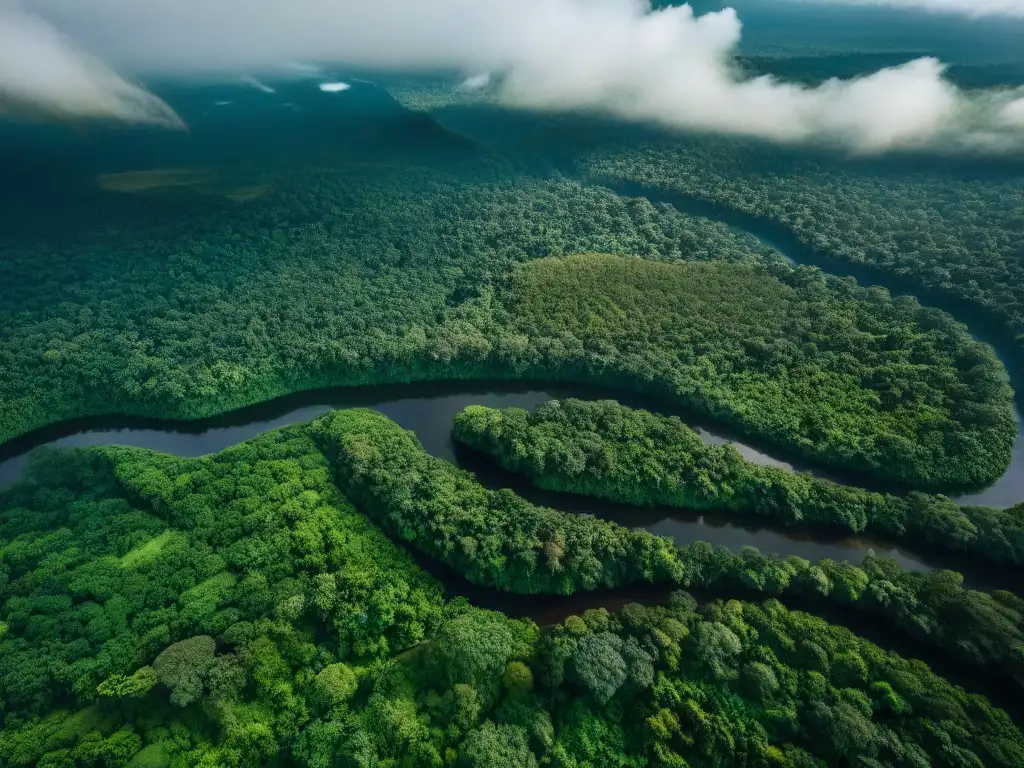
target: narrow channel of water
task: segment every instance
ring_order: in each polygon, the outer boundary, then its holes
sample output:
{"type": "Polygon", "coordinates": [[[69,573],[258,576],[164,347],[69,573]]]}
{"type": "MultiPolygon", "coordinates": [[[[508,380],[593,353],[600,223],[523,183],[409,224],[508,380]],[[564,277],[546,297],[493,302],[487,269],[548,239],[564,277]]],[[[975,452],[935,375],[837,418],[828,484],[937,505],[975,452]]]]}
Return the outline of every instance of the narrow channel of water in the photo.
{"type": "MultiPolygon", "coordinates": [[[[856,635],[904,658],[922,660],[938,675],[970,692],[983,694],[994,704],[1004,709],[1017,721],[1024,719],[1024,704],[1019,687],[1013,679],[992,669],[980,669],[950,656],[936,647],[920,641],[882,617],[846,606],[787,595],[778,600],[788,609],[807,612],[834,625],[846,628],[856,635]]],[[[541,627],[561,623],[570,616],[581,616],[586,610],[603,608],[613,613],[631,602],[649,606],[667,603],[678,588],[664,585],[638,584],[612,589],[603,589],[566,595],[519,595],[474,584],[448,566],[425,556],[403,544],[405,548],[420,567],[440,582],[448,599],[464,597],[477,607],[498,611],[513,618],[530,618],[541,627]]],[[[765,602],[765,596],[754,591],[730,590],[730,594],[716,594],[700,589],[685,589],[702,604],[714,599],[738,599],[754,603],[765,602]]]]}
{"type": "MultiPolygon", "coordinates": [[[[701,539],[735,550],[747,545],[784,556],[795,555],[814,561],[827,558],[860,562],[868,552],[895,558],[905,570],[926,571],[945,566],[965,570],[972,586],[988,586],[990,579],[941,555],[914,553],[870,538],[794,531],[722,514],[697,514],[666,507],[639,508],[565,494],[551,494],[532,488],[525,479],[503,470],[482,457],[457,448],[450,435],[454,417],[468,405],[479,404],[495,408],[518,407],[531,409],[548,400],[572,397],[591,400],[614,397],[633,406],[659,409],[659,404],[597,388],[524,385],[512,383],[438,383],[323,390],[300,393],[209,419],[185,422],[132,418],[99,417],[47,428],[0,447],[0,489],[18,480],[32,449],[39,446],[64,447],[116,444],[142,447],[186,457],[215,453],[273,428],[305,422],[333,408],[370,407],[416,433],[427,452],[471,469],[488,488],[510,487],[532,501],[572,512],[586,513],[674,538],[681,545],[701,539]],[[123,425],[111,430],[110,423],[123,425]]],[[[749,459],[788,466],[745,444],[735,443],[749,459]]],[[[699,433],[709,442],[720,443],[734,438],[702,426],[699,433]]]]}
{"type": "Polygon", "coordinates": [[[637,507],[565,492],[546,491],[536,488],[524,477],[501,468],[491,458],[461,446],[456,446],[456,458],[459,465],[471,471],[484,486],[493,489],[507,488],[536,504],[579,514],[587,514],[628,527],[641,527],[656,535],[671,537],[681,546],[697,541],[705,541],[737,551],[744,546],[755,546],[762,551],[797,556],[813,561],[825,558],[858,562],[868,553],[892,557],[906,570],[927,571],[946,565],[892,545],[862,536],[845,536],[826,531],[794,531],[759,520],[725,512],[693,512],[665,506],[637,507]]]}
{"type": "MultiPolygon", "coordinates": [[[[581,181],[600,184],[620,195],[628,197],[643,197],[654,203],[668,204],[683,213],[710,219],[722,223],[739,232],[750,235],[776,250],[790,263],[818,267],[828,273],[842,277],[853,277],[861,286],[882,286],[895,295],[909,295],[917,297],[921,304],[932,306],[947,312],[969,328],[974,338],[993,347],[1013,376],[1017,397],[1012,408],[1018,427],[1018,435],[1013,447],[1010,466],[997,482],[986,488],[959,495],[956,499],[960,504],[1008,508],[1024,501],[1024,422],[1020,413],[1024,404],[1024,381],[1017,381],[1024,373],[1011,359],[1007,350],[999,343],[1000,329],[997,321],[982,314],[979,309],[969,303],[901,283],[881,270],[870,266],[826,258],[799,240],[795,234],[779,222],[721,206],[687,195],[633,183],[582,179],[581,181]]],[[[796,469],[821,473],[805,463],[789,464],[796,469]]]]}

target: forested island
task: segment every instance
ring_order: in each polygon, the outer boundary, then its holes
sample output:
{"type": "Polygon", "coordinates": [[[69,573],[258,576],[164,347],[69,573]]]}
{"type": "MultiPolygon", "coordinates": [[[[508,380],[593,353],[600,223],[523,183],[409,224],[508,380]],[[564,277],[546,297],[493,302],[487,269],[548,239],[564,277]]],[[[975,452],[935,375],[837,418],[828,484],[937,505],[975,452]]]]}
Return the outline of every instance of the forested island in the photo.
{"type": "MultiPolygon", "coordinates": [[[[874,156],[833,140],[690,131],[614,109],[515,109],[515,81],[496,72],[337,71],[297,59],[227,81],[128,83],[137,107],[160,99],[189,131],[128,123],[11,121],[0,80],[0,463],[11,459],[0,494],[0,768],[540,768],[1020,768],[1024,761],[1024,465],[1018,406],[1024,382],[1024,169],[1019,150],[982,154],[909,143],[874,156]],[[705,516],[749,534],[729,549],[698,538],[705,516]],[[963,500],[1000,482],[1021,483],[1013,502],[981,505],[963,500]],[[739,545],[781,530],[805,547],[780,554],[739,545]],[[648,521],[665,510],[701,521],[673,539],[648,521]],[[119,430],[144,425],[160,451],[129,447],[119,430]],[[461,389],[444,404],[405,396],[426,386],[461,389]],[[368,396],[395,384],[409,389],[387,409],[368,396]],[[418,437],[401,418],[415,407],[425,414],[418,437]],[[362,400],[302,398],[360,388],[362,400]],[[500,399],[517,386],[529,408],[500,399]],[[220,430],[216,446],[198,439],[208,427],[220,430]]],[[[721,62],[722,78],[797,95],[900,72],[909,59],[940,57],[949,93],[980,111],[1004,100],[1008,126],[1024,71],[1012,25],[899,12],[737,0],[750,15],[750,40],[721,62]]],[[[720,0],[697,0],[698,12],[720,10],[720,0]]]]}
{"type": "Polygon", "coordinates": [[[516,408],[500,411],[474,406],[457,416],[454,431],[456,439],[475,449],[492,455],[504,468],[527,475],[539,488],[563,490],[641,506],[664,505],[697,510],[726,510],[791,526],[814,525],[856,533],[867,531],[908,543],[920,543],[968,553],[973,557],[1002,565],[1024,565],[1024,521],[1019,510],[958,506],[947,498],[916,492],[903,496],[873,492],[744,460],[731,445],[709,445],[679,419],[627,408],[613,401],[593,402],[571,400],[547,402],[531,412],[516,408]]]}

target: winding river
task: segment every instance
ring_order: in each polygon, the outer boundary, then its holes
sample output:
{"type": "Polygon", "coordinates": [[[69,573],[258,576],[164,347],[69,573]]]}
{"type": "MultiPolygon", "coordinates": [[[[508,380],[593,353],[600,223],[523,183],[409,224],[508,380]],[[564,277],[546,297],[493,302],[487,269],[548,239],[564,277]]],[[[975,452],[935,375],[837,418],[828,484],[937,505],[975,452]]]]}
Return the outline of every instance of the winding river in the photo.
{"type": "MultiPolygon", "coordinates": [[[[956,500],[961,504],[1008,508],[1024,501],[1024,424],[1020,410],[1024,405],[1024,379],[1024,368],[1012,364],[1009,352],[1000,342],[999,323],[968,302],[928,291],[910,288],[885,272],[865,264],[857,264],[826,258],[799,240],[795,234],[779,222],[710,203],[692,196],[628,182],[581,179],[585,183],[598,183],[620,195],[628,197],[643,197],[654,203],[665,203],[686,214],[706,218],[724,224],[739,233],[753,236],[765,245],[775,249],[791,264],[817,267],[828,273],[842,277],[853,277],[861,286],[881,286],[894,295],[915,295],[923,305],[933,306],[948,313],[968,327],[974,338],[987,344],[994,349],[1013,376],[1017,398],[1013,405],[1013,413],[1018,426],[1018,435],[1013,447],[1010,466],[1001,478],[989,487],[960,495],[956,500]]],[[[797,469],[811,469],[802,465],[797,469]]]]}
{"type": "MultiPolygon", "coordinates": [[[[992,589],[1000,581],[969,563],[930,553],[912,553],[886,542],[825,532],[798,532],[760,523],[747,525],[716,514],[695,514],[672,508],[636,508],[567,494],[539,491],[519,476],[503,471],[489,459],[455,445],[450,434],[453,417],[470,404],[531,409],[549,400],[573,397],[584,399],[614,398],[630,406],[680,414],[710,444],[732,443],[747,460],[824,475],[817,469],[784,459],[692,414],[668,409],[638,397],[593,387],[499,382],[457,382],[332,389],[298,393],[208,419],[179,421],[117,416],[86,418],[53,425],[0,446],[0,490],[19,480],[31,450],[41,446],[68,447],[119,444],[148,448],[188,458],[217,452],[268,430],[307,421],[334,408],[367,407],[378,411],[415,433],[428,452],[471,470],[487,488],[507,487],[536,503],[568,511],[586,513],[674,538],[680,545],[701,539],[736,550],[746,545],[785,556],[794,554],[812,561],[829,558],[858,562],[869,552],[892,557],[906,570],[929,571],[939,567],[953,567],[965,573],[965,586],[992,589]]],[[[413,553],[418,563],[441,581],[449,595],[463,595],[479,606],[500,610],[511,616],[528,616],[541,624],[553,623],[590,608],[616,609],[630,602],[658,603],[669,599],[668,587],[645,585],[566,596],[518,596],[474,585],[447,568],[413,553]]],[[[711,218],[754,236],[784,254],[791,262],[819,266],[835,274],[854,276],[863,284],[881,284],[897,294],[901,290],[854,266],[823,262],[781,225],[681,196],[630,185],[613,185],[615,192],[672,204],[683,212],[711,218]]],[[[978,689],[977,673],[861,614],[824,615],[889,649],[925,660],[938,671],[966,687],[978,689]]],[[[959,497],[959,503],[1007,507],[1024,500],[1024,440],[1018,435],[1009,471],[990,488],[959,497]]],[[[988,680],[986,694],[1005,707],[1014,707],[1016,688],[1000,689],[998,680],[988,680]]],[[[817,605],[812,612],[821,615],[824,606],[817,605]]]]}
{"type": "MultiPolygon", "coordinates": [[[[0,489],[18,480],[30,450],[39,446],[82,446],[115,443],[149,448],[181,456],[195,456],[216,452],[269,429],[307,421],[332,408],[360,406],[374,408],[416,433],[428,452],[472,469],[486,486],[511,487],[534,502],[568,510],[587,513],[674,538],[680,544],[702,539],[734,550],[749,544],[765,551],[817,560],[827,557],[859,562],[868,550],[895,558],[904,569],[926,571],[943,565],[964,571],[972,583],[980,585],[990,579],[973,577],[971,564],[906,551],[893,545],[863,537],[831,537],[820,532],[801,533],[761,524],[747,526],[714,514],[690,514],[679,509],[655,508],[640,509],[563,494],[545,493],[478,456],[456,449],[449,434],[454,415],[472,403],[498,408],[513,406],[531,409],[550,399],[612,397],[635,407],[653,408],[650,400],[591,387],[478,382],[401,385],[310,391],[288,396],[212,418],[193,421],[176,421],[117,416],[88,418],[53,425],[0,446],[0,489]]],[[[655,203],[667,203],[688,214],[710,218],[756,237],[794,262],[818,266],[836,274],[852,276],[863,284],[880,284],[897,294],[900,289],[867,268],[836,262],[827,264],[783,225],[683,195],[618,182],[609,187],[620,195],[645,197],[655,203]]],[[[958,502],[1004,508],[1024,500],[1024,438],[1018,433],[1009,470],[991,487],[959,497],[958,502]]],[[[672,411],[682,416],[709,443],[731,442],[747,460],[828,476],[813,466],[785,460],[715,425],[706,424],[692,414],[672,411]]],[[[942,307],[963,318],[963,308],[945,303],[942,307]]],[[[1015,407],[1016,420],[1021,423],[1019,408],[1015,407]]]]}
{"type": "MultiPolygon", "coordinates": [[[[546,386],[497,382],[398,385],[318,390],[299,393],[208,419],[192,421],[173,421],[126,417],[98,417],[55,425],[0,447],[0,489],[18,481],[31,450],[38,446],[65,447],[117,444],[136,446],[188,457],[217,452],[271,429],[308,421],[333,408],[367,407],[379,411],[416,434],[428,452],[471,470],[489,488],[509,487],[535,503],[592,515],[674,538],[680,545],[701,539],[736,550],[746,545],[785,556],[796,555],[812,561],[828,558],[858,562],[869,552],[894,558],[904,569],[922,571],[948,566],[964,571],[970,584],[981,587],[994,582],[969,563],[951,562],[946,555],[918,553],[865,537],[790,530],[757,522],[746,524],[719,514],[698,514],[666,507],[637,508],[563,493],[538,491],[522,478],[499,468],[489,459],[454,445],[450,432],[454,416],[471,403],[497,408],[516,407],[531,409],[549,400],[573,397],[584,399],[615,398],[629,405],[652,407],[635,397],[598,388],[546,386]]],[[[736,439],[734,435],[695,422],[702,437],[710,443],[732,442],[750,460],[787,467],[793,466],[736,439]]]]}
{"type": "MultiPolygon", "coordinates": [[[[675,538],[679,544],[702,539],[734,549],[748,545],[783,555],[795,554],[814,561],[826,557],[859,561],[869,550],[895,558],[906,570],[929,571],[941,563],[863,538],[828,538],[767,526],[747,527],[718,516],[689,514],[682,510],[654,508],[639,509],[576,496],[535,490],[523,478],[500,469],[490,460],[453,443],[450,432],[453,417],[468,405],[534,408],[547,400],[568,398],[595,399],[612,397],[636,406],[629,396],[594,388],[478,383],[418,384],[323,390],[300,393],[205,420],[177,422],[123,417],[88,419],[56,425],[0,447],[0,489],[18,480],[32,449],[41,445],[56,447],[94,446],[114,443],[147,448],[184,456],[199,456],[219,451],[271,429],[304,422],[334,408],[365,407],[377,410],[416,434],[428,452],[471,469],[488,488],[509,487],[533,501],[568,511],[585,512],[675,538]]],[[[571,595],[516,595],[473,584],[445,565],[406,548],[418,565],[441,582],[448,597],[463,596],[475,605],[502,612],[512,617],[528,617],[542,625],[555,623],[593,608],[616,610],[633,601],[651,605],[668,601],[672,587],[644,584],[571,595]]],[[[1017,687],[1007,680],[982,673],[908,637],[883,620],[869,614],[837,611],[826,603],[804,604],[789,595],[781,601],[792,609],[805,609],[905,657],[922,659],[938,673],[969,690],[982,693],[1011,713],[1019,709],[1017,687]]],[[[749,459],[789,466],[747,445],[737,445],[749,459]]],[[[700,434],[710,442],[731,441],[734,436],[700,427],[700,434]]],[[[968,572],[967,585],[990,588],[986,575],[968,572]]],[[[727,595],[758,601],[763,595],[727,595]]],[[[716,597],[696,592],[699,599],[716,597]]]]}
{"type": "MultiPolygon", "coordinates": [[[[470,468],[489,487],[511,487],[529,500],[569,511],[584,512],[674,538],[680,544],[702,539],[735,550],[747,545],[782,555],[796,555],[815,561],[826,557],[859,562],[868,551],[893,557],[906,570],[928,571],[943,565],[963,570],[971,583],[980,586],[990,581],[969,564],[922,553],[912,553],[891,544],[862,537],[839,537],[821,532],[797,532],[759,523],[746,525],[715,514],[693,514],[670,508],[636,508],[564,494],[544,493],[480,456],[456,448],[449,434],[454,415],[472,403],[498,408],[514,406],[531,409],[550,399],[612,397],[635,407],[653,408],[649,400],[590,387],[477,382],[400,385],[310,391],[288,396],[212,418],[193,421],[176,421],[117,416],[88,418],[53,425],[0,446],[0,490],[19,479],[30,450],[40,446],[83,446],[115,443],[148,448],[181,456],[197,456],[219,451],[270,429],[307,421],[332,408],[361,406],[376,409],[416,433],[427,452],[470,468]]],[[[624,182],[608,185],[619,195],[645,197],[656,203],[667,203],[688,214],[709,218],[756,237],[792,261],[821,267],[832,273],[854,277],[863,284],[881,284],[895,292],[900,292],[875,272],[852,264],[826,263],[780,223],[719,207],[691,197],[624,182]]],[[[1024,439],[1018,435],[1010,468],[998,482],[986,489],[960,497],[960,503],[1007,507],[1024,500],[1024,439]]],[[[731,442],[747,460],[824,475],[818,468],[785,460],[717,426],[706,424],[692,414],[678,412],[709,443],[731,442]]]]}

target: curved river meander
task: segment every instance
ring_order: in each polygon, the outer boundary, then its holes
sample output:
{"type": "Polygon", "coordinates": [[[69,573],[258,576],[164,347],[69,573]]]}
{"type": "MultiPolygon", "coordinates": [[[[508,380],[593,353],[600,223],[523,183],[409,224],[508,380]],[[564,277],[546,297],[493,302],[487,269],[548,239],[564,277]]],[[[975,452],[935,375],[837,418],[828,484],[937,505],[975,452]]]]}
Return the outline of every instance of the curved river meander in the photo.
{"type": "MultiPolygon", "coordinates": [[[[176,421],[117,416],[87,418],[53,425],[0,446],[0,490],[17,481],[32,449],[45,445],[67,447],[118,444],[142,447],[187,457],[215,453],[270,429],[305,422],[333,408],[366,407],[376,409],[417,435],[427,452],[472,470],[486,487],[510,487],[531,501],[567,511],[586,513],[674,538],[679,545],[701,539],[736,550],[745,545],[784,556],[796,555],[815,561],[826,557],[859,562],[868,551],[893,557],[906,570],[924,571],[951,566],[965,573],[965,584],[979,589],[1005,585],[1005,577],[982,571],[968,563],[925,552],[915,552],[864,537],[842,537],[830,532],[798,532],[752,522],[748,525],[716,514],[694,514],[673,508],[634,508],[566,494],[545,492],[532,488],[524,479],[500,469],[488,459],[456,446],[449,435],[454,416],[468,405],[479,404],[497,408],[515,406],[531,409],[548,400],[575,397],[583,399],[616,398],[625,404],[657,411],[678,413],[710,443],[731,442],[748,460],[822,474],[818,469],[785,459],[694,416],[636,396],[583,386],[510,383],[456,382],[322,390],[299,393],[212,418],[192,421],[176,421]]],[[[570,596],[516,596],[472,585],[447,568],[414,555],[417,561],[444,584],[449,594],[464,595],[477,604],[516,616],[529,616],[541,624],[555,622],[594,606],[614,609],[633,601],[652,603],[666,600],[670,589],[648,585],[570,596]]],[[[685,213],[711,218],[758,238],[796,263],[818,266],[832,273],[853,276],[864,285],[881,284],[897,294],[902,290],[885,277],[855,266],[824,262],[781,225],[691,198],[620,183],[612,187],[617,193],[670,203],[685,213]]],[[[825,615],[892,650],[925,659],[942,674],[976,689],[974,674],[925,647],[893,635],[891,627],[879,625],[864,615],[825,615]]],[[[961,503],[1007,507],[1024,500],[1024,439],[1018,437],[1009,471],[992,487],[958,498],[961,503]]],[[[1015,690],[988,690],[1004,707],[1014,703],[1015,690]]],[[[971,317],[962,307],[930,301],[963,320],[971,317]]],[[[986,341],[984,321],[970,325],[986,341]]]]}
{"type": "Polygon", "coordinates": [[[665,203],[684,213],[717,221],[740,233],[753,236],[766,245],[773,248],[792,264],[820,267],[823,271],[842,277],[852,277],[864,286],[881,286],[894,295],[908,294],[917,296],[922,304],[942,309],[967,326],[975,338],[992,346],[1011,372],[1023,380],[1013,380],[1018,396],[1012,408],[1018,425],[1018,435],[1013,447],[1010,466],[997,482],[985,489],[961,495],[957,498],[958,503],[1006,508],[1024,501],[1024,439],[1021,409],[1024,405],[1024,363],[1010,364],[1011,354],[1000,342],[1000,326],[998,321],[984,314],[968,302],[911,287],[883,271],[866,264],[857,264],[830,259],[814,251],[781,223],[714,204],[688,195],[627,182],[601,183],[621,196],[644,197],[654,203],[665,203]]]}
{"type": "MultiPolygon", "coordinates": [[[[782,555],[796,555],[815,561],[826,557],[859,562],[868,551],[893,557],[904,569],[924,571],[950,564],[948,559],[908,550],[864,537],[830,535],[826,532],[794,531],[753,522],[748,525],[713,514],[697,514],[673,508],[637,508],[561,493],[534,490],[523,478],[501,469],[488,459],[454,445],[450,432],[454,416],[470,404],[500,408],[513,406],[531,409],[548,400],[575,397],[583,399],[615,398],[627,404],[668,411],[640,398],[597,388],[577,386],[548,386],[510,383],[454,382],[319,390],[299,393],[208,419],[192,421],[167,421],[127,417],[97,417],[56,425],[0,447],[0,489],[18,480],[32,448],[42,445],[64,447],[117,444],[148,448],[181,456],[198,456],[223,450],[270,429],[307,421],[333,408],[364,407],[376,409],[406,428],[415,432],[428,453],[456,463],[474,472],[483,484],[492,488],[509,487],[533,502],[573,512],[586,513],[674,538],[680,545],[702,539],[735,550],[747,545],[782,555]]],[[[731,442],[750,460],[787,467],[792,467],[718,429],[710,428],[687,416],[708,443],[731,442]]],[[[975,585],[987,583],[986,577],[956,563],[975,585]]]]}
{"type": "MultiPolygon", "coordinates": [[[[549,399],[613,397],[632,406],[665,412],[669,410],[651,401],[589,387],[565,385],[480,384],[448,383],[341,389],[300,393],[216,417],[188,422],[112,416],[81,419],[54,425],[0,446],[0,490],[18,479],[30,450],[41,445],[79,446],[115,443],[143,447],[183,456],[196,456],[221,450],[269,429],[308,420],[331,408],[361,406],[377,409],[416,434],[430,453],[470,467],[487,486],[510,486],[533,501],[568,510],[586,512],[673,537],[680,543],[703,539],[735,549],[748,544],[781,555],[795,554],[813,560],[829,557],[859,561],[868,549],[896,558],[905,569],[929,570],[941,564],[934,558],[861,537],[843,538],[781,530],[758,524],[747,527],[714,515],[694,515],[672,509],[638,509],[533,490],[522,480],[464,452],[457,452],[448,434],[455,414],[470,404],[532,408],[549,399]]],[[[668,203],[685,213],[712,219],[755,237],[784,255],[790,262],[819,266],[834,274],[853,276],[864,285],[880,284],[897,294],[901,289],[883,275],[866,267],[824,261],[781,224],[686,196],[627,183],[607,185],[623,196],[643,196],[656,203],[668,203]]],[[[1004,508],[1024,500],[1024,438],[1017,436],[1010,467],[998,482],[986,489],[959,497],[958,502],[1004,508]]],[[[818,468],[786,459],[762,445],[755,446],[719,426],[703,423],[699,417],[676,411],[710,443],[731,442],[749,460],[829,476],[818,468]]],[[[972,330],[980,325],[980,338],[990,342],[986,318],[969,317],[965,307],[944,301],[933,301],[960,319],[970,319],[972,330]]],[[[969,563],[952,563],[970,576],[969,563]]],[[[1022,421],[1015,405],[1016,421],[1022,421]]]]}

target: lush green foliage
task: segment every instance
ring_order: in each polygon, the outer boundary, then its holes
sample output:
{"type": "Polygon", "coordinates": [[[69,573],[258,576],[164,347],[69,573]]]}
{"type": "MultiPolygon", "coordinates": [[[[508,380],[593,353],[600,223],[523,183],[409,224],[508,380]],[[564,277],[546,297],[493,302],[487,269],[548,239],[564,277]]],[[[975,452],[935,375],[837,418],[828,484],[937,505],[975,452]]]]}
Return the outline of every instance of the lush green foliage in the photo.
{"type": "Polygon", "coordinates": [[[907,163],[907,169],[887,160],[886,166],[840,162],[813,154],[787,151],[751,142],[676,137],[641,144],[600,147],[579,162],[594,177],[616,182],[623,180],[662,189],[779,223],[795,235],[811,252],[829,260],[869,266],[891,276],[903,291],[917,289],[918,296],[968,302],[964,317],[974,323],[993,317],[1017,366],[1024,366],[1024,245],[1019,235],[1024,228],[1024,190],[1017,175],[987,174],[984,168],[944,171],[941,163],[907,163]]]}
{"type": "MultiPolygon", "coordinates": [[[[425,456],[411,438],[378,414],[353,411],[328,414],[312,424],[267,434],[215,456],[183,460],[132,448],[95,448],[37,454],[26,481],[0,496],[2,631],[0,638],[0,765],[21,766],[397,766],[664,765],[824,766],[864,758],[878,765],[1016,766],[1024,759],[1024,736],[1004,713],[936,676],[923,665],[882,651],[851,633],[777,604],[713,603],[701,609],[682,592],[666,607],[627,606],[617,617],[598,609],[547,629],[441,598],[438,586],[348,504],[335,484],[350,471],[368,471],[380,445],[403,455],[386,466],[410,470],[390,484],[404,520],[423,520],[423,512],[451,521],[464,501],[483,498],[453,467],[445,472],[411,457],[425,456]],[[417,475],[449,493],[445,499],[422,483],[402,497],[417,475]]],[[[902,577],[880,560],[871,581],[860,568],[826,562],[816,566],[694,546],[684,559],[696,582],[809,577],[847,594],[902,577]]],[[[540,518],[521,505],[522,519],[485,505],[474,509],[488,524],[480,543],[508,549],[540,518]]],[[[578,520],[618,537],[641,537],[586,517],[578,520]]],[[[566,566],[588,563],[567,551],[566,566]]]]}
{"type": "Polygon", "coordinates": [[[710,445],[678,418],[629,408],[612,401],[588,402],[571,399],[546,403],[531,412],[516,408],[501,410],[472,406],[457,416],[452,435],[460,442],[494,457],[503,468],[526,475],[537,486],[548,490],[567,491],[635,505],[665,505],[698,510],[725,510],[787,526],[825,525],[856,533],[867,531],[913,545],[922,543],[961,552],[998,564],[1024,565],[1024,518],[1018,511],[959,506],[945,497],[914,493],[904,496],[878,493],[747,461],[730,445],[710,445]]]}
{"type": "Polygon", "coordinates": [[[543,635],[536,664],[541,691],[558,686],[569,691],[556,690],[556,741],[552,753],[556,766],[718,765],[787,766],[856,765],[985,765],[1020,759],[1019,745],[997,729],[999,721],[978,710],[977,741],[961,730],[959,742],[923,713],[951,706],[950,712],[974,707],[967,701],[955,702],[942,682],[935,691],[918,687],[923,680],[913,670],[922,668],[886,655],[849,633],[805,614],[788,612],[777,603],[713,603],[695,615],[683,595],[667,608],[647,609],[631,604],[618,617],[592,611],[543,635]]]}
{"type": "Polygon", "coordinates": [[[483,487],[473,475],[425,452],[413,433],[407,431],[377,412],[359,409],[334,412],[313,422],[312,430],[331,459],[340,490],[387,533],[444,562],[474,582],[514,592],[571,594],[577,590],[619,586],[637,581],[680,582],[683,574],[672,543],[641,530],[632,530],[588,516],[576,516],[533,505],[508,490],[491,491],[483,487]]]}
{"type": "Polygon", "coordinates": [[[971,340],[964,328],[906,298],[892,302],[884,291],[860,289],[850,282],[827,277],[814,270],[696,263],[666,264],[594,254],[532,262],[516,271],[502,297],[504,313],[499,319],[536,360],[530,368],[554,377],[603,381],[665,397],[806,456],[921,486],[979,482],[997,477],[1005,467],[1016,428],[1009,410],[1010,393],[999,363],[988,348],[971,340]]]}
{"type": "Polygon", "coordinates": [[[771,249],[718,224],[571,182],[540,182],[512,174],[500,165],[480,162],[450,174],[427,168],[303,171],[245,205],[210,204],[159,227],[148,223],[142,197],[121,209],[97,202],[96,223],[79,227],[42,247],[35,231],[5,243],[0,271],[0,439],[62,418],[110,411],[168,417],[206,416],[304,388],[341,384],[456,378],[548,377],[613,383],[649,390],[815,460],[933,489],[993,481],[1006,467],[1014,431],[1001,364],[944,315],[804,269],[790,270],[771,249]],[[774,261],[775,267],[682,264],[673,266],[592,256],[522,267],[520,262],[582,250],[602,250],[663,260],[774,261]]]}
{"type": "Polygon", "coordinates": [[[961,575],[945,570],[926,575],[904,572],[887,560],[868,558],[862,567],[826,560],[816,564],[794,556],[783,560],[747,548],[738,554],[700,542],[675,549],[669,540],[585,515],[570,515],[531,504],[507,490],[488,491],[470,474],[426,453],[413,435],[376,412],[360,410],[334,412],[313,422],[311,429],[334,466],[339,488],[388,533],[404,540],[423,553],[443,561],[473,582],[511,592],[570,594],[581,589],[621,586],[643,580],[670,583],[730,595],[740,591],[769,596],[789,595],[846,610],[855,609],[895,626],[924,643],[943,649],[978,669],[1000,669],[1024,685],[1024,661],[1019,654],[1024,640],[1024,602],[1008,592],[984,593],[963,589],[961,575]]]}
{"type": "Polygon", "coordinates": [[[734,595],[741,591],[780,597],[791,596],[822,608],[834,608],[844,615],[856,610],[871,619],[897,628],[919,641],[991,675],[1010,678],[1024,688],[1024,664],[1019,650],[1024,646],[1024,600],[1009,591],[982,592],[964,589],[960,573],[944,570],[927,573],[903,572],[894,561],[867,556],[860,566],[825,559],[816,564],[795,556],[781,559],[746,547],[739,553],[696,542],[679,551],[686,568],[686,586],[701,587],[717,594],[734,595]]]}
{"type": "Polygon", "coordinates": [[[129,448],[47,453],[35,457],[28,481],[0,496],[0,578],[5,636],[0,640],[0,697],[4,719],[0,751],[1,765],[121,765],[145,744],[132,765],[165,765],[164,751],[183,765],[254,764],[287,748],[316,713],[340,707],[356,681],[343,662],[370,664],[421,642],[442,621],[441,589],[351,506],[334,488],[326,462],[309,438],[296,431],[270,433],[217,456],[189,461],[129,448]]]}

